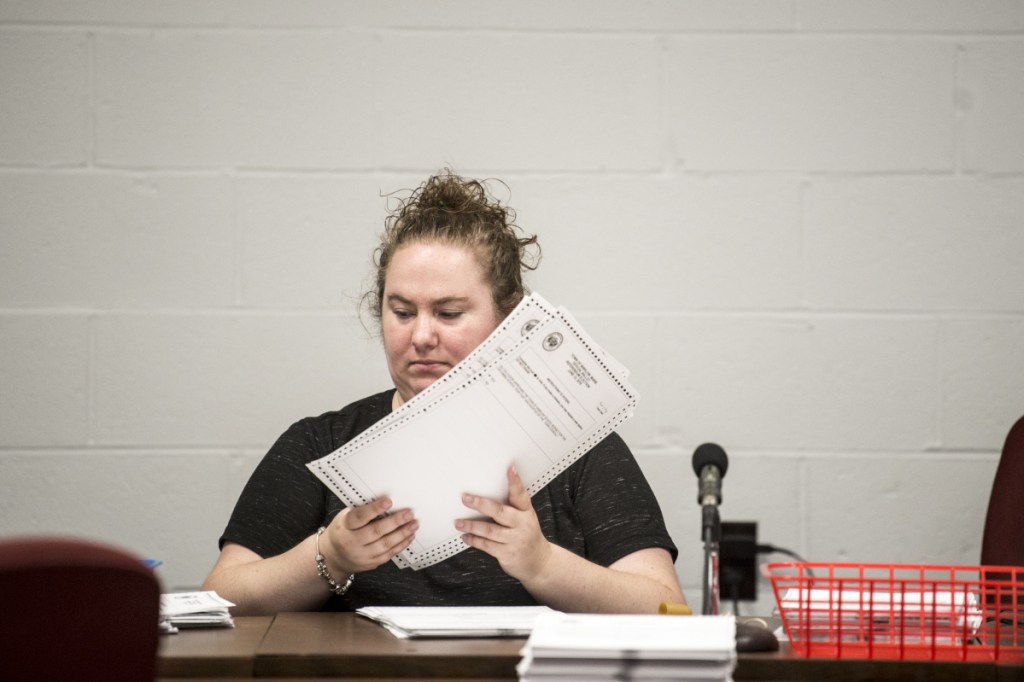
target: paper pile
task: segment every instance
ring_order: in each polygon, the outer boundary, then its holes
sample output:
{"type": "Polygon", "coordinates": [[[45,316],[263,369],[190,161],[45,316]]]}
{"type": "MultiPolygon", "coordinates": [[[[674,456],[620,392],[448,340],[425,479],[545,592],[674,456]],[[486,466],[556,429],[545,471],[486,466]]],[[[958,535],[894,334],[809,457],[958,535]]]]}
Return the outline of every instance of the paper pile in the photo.
{"type": "Polygon", "coordinates": [[[962,633],[973,637],[985,620],[976,594],[914,587],[912,583],[901,587],[902,592],[825,589],[790,588],[781,597],[781,611],[787,615],[791,627],[798,631],[799,638],[814,641],[859,641],[917,643],[960,644],[962,633]]]}
{"type": "Polygon", "coordinates": [[[481,606],[459,607],[413,607],[390,606],[386,607],[365,607],[358,609],[356,613],[380,623],[398,638],[437,637],[525,637],[530,634],[535,620],[542,614],[556,612],[545,606],[503,606],[493,607],[481,606]]]}
{"type": "Polygon", "coordinates": [[[523,657],[517,669],[520,679],[526,682],[553,680],[684,680],[731,681],[736,662],[735,621],[732,616],[691,616],[570,614],[555,613],[541,616],[535,621],[533,630],[522,652],[523,657]]]}
{"type": "Polygon", "coordinates": [[[174,634],[181,628],[224,627],[235,627],[228,608],[236,605],[224,599],[212,591],[198,592],[166,593],[161,595],[160,608],[160,632],[174,634]]]}

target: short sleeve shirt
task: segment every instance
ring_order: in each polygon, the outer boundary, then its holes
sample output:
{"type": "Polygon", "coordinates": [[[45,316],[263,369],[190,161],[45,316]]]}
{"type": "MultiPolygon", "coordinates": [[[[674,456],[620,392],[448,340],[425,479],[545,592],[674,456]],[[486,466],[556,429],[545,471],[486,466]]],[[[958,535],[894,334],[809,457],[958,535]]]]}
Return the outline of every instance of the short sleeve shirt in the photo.
{"type": "MultiPolygon", "coordinates": [[[[345,506],[305,465],[332,452],[387,415],[391,409],[393,389],[352,403],[344,409],[301,420],[290,427],[274,444],[254,471],[236,504],[219,544],[238,543],[265,558],[286,552],[325,525],[345,506]]],[[[669,536],[657,500],[628,447],[617,434],[612,433],[531,497],[546,539],[604,567],[638,550],[655,547],[667,549],[675,560],[678,551],[669,536]]],[[[332,596],[324,610],[351,610],[370,605],[466,606],[471,605],[531,605],[537,603],[519,582],[502,571],[496,559],[472,547],[422,570],[400,569],[392,561],[358,575],[346,596],[332,596]]]]}

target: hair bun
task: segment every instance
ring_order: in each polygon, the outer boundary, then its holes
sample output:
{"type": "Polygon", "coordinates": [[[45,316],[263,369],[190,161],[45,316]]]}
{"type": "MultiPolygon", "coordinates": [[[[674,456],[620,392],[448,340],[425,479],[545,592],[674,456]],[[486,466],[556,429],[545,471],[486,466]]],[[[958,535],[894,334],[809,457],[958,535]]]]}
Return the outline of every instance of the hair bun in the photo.
{"type": "Polygon", "coordinates": [[[432,241],[463,246],[474,251],[490,287],[496,308],[502,316],[507,315],[519,302],[526,293],[521,271],[535,269],[540,257],[536,235],[521,236],[521,229],[515,224],[516,212],[490,194],[484,181],[463,177],[446,168],[428,179],[405,198],[396,198],[397,205],[386,220],[381,242],[375,253],[376,288],[365,297],[371,310],[378,319],[381,313],[386,275],[393,253],[406,244],[432,241]]]}

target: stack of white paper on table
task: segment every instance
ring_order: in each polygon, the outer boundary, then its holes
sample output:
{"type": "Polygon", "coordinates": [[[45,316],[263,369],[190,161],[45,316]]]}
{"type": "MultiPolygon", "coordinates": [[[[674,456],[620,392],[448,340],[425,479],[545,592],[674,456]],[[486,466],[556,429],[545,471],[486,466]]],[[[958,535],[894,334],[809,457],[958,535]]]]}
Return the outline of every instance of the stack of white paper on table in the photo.
{"type": "Polygon", "coordinates": [[[535,621],[541,614],[557,612],[545,606],[505,606],[493,607],[481,606],[459,607],[419,607],[387,606],[383,607],[365,607],[357,609],[356,613],[379,623],[399,638],[460,638],[483,637],[526,637],[531,633],[535,621]]]}
{"type": "Polygon", "coordinates": [[[627,379],[628,371],[601,348],[563,308],[555,308],[536,293],[524,299],[491,335],[455,367],[394,412],[334,452],[307,465],[347,506],[360,506],[385,495],[391,497],[395,509],[412,508],[420,525],[413,544],[393,560],[401,568],[423,569],[466,549],[454,521],[474,514],[461,504],[463,492],[501,500],[508,498],[507,468],[514,464],[530,495],[537,492],[631,416],[638,399],[627,379]]]}
{"type": "Polygon", "coordinates": [[[550,681],[627,680],[689,680],[730,681],[736,664],[735,619],[731,616],[693,616],[566,614],[556,613],[539,617],[522,652],[523,657],[517,669],[520,679],[526,682],[550,681]]]}
{"type": "Polygon", "coordinates": [[[869,636],[876,642],[900,641],[904,643],[931,642],[938,644],[959,643],[959,633],[974,635],[985,620],[976,594],[947,590],[934,590],[924,587],[902,586],[902,591],[870,591],[824,588],[789,588],[781,597],[781,608],[792,622],[799,622],[798,628],[803,636],[820,641],[839,639],[857,642],[869,636]]]}
{"type": "Polygon", "coordinates": [[[166,633],[176,633],[179,628],[234,627],[234,622],[228,609],[236,604],[222,598],[213,591],[166,593],[161,595],[160,608],[160,630],[166,633]]]}

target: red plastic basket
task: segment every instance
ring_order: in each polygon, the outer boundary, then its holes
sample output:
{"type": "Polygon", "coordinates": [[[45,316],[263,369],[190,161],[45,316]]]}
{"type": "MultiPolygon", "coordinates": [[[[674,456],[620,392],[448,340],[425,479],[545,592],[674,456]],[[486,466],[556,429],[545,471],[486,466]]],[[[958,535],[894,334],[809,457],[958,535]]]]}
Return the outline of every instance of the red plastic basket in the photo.
{"type": "Polygon", "coordinates": [[[765,563],[760,570],[770,580],[785,630],[794,652],[805,657],[1024,662],[1024,567],[801,563],[765,563]]]}

